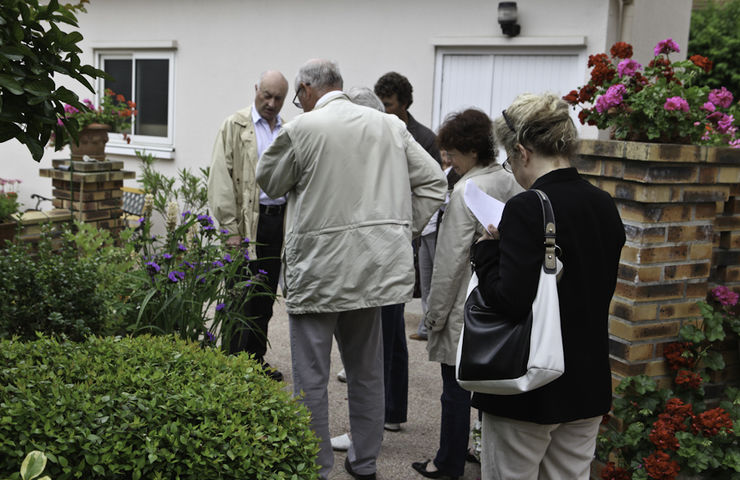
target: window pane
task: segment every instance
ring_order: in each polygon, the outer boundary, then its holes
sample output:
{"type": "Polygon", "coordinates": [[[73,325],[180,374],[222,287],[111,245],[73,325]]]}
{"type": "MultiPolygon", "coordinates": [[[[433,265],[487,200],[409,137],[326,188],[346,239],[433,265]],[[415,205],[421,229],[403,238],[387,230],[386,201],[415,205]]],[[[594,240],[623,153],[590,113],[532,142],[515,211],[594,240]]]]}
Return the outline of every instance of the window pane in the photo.
{"type": "Polygon", "coordinates": [[[115,93],[124,95],[128,101],[131,99],[132,87],[132,68],[133,64],[132,60],[124,59],[103,59],[103,69],[106,73],[110,74],[114,79],[104,79],[104,88],[113,90],[115,93]]]}
{"type": "Polygon", "coordinates": [[[136,101],[138,112],[135,123],[135,134],[166,137],[168,133],[168,98],[169,76],[169,59],[137,59],[136,64],[136,101]]]}

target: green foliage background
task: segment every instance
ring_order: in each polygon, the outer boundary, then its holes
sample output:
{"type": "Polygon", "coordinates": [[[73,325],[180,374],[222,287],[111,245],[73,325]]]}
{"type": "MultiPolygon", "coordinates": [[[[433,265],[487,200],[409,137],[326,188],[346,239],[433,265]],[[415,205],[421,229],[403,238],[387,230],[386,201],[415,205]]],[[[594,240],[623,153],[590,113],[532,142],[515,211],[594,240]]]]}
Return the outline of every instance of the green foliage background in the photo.
{"type": "Polygon", "coordinates": [[[702,55],[713,61],[714,67],[707,77],[706,82],[711,88],[718,88],[724,86],[733,93],[736,101],[740,95],[740,0],[729,0],[722,3],[710,2],[706,8],[692,11],[688,51],[689,56],[696,54],[702,55]]]}

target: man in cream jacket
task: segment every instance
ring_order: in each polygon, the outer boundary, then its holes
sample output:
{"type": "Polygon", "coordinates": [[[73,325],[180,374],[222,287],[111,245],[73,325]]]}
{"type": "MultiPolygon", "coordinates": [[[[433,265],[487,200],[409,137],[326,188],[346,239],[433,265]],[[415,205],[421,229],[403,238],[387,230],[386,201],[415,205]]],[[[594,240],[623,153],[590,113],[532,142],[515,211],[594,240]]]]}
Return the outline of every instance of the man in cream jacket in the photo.
{"type": "Polygon", "coordinates": [[[411,237],[418,234],[444,199],[447,182],[436,161],[409,134],[404,123],[394,116],[352,103],[342,91],[343,80],[335,63],[325,60],[310,60],[300,70],[295,81],[296,99],[305,112],[286,125],[257,164],[257,182],[268,195],[275,197],[288,194],[283,261],[286,304],[289,313],[294,391],[312,413],[312,426],[321,441],[318,459],[321,477],[327,479],[334,463],[330,442],[327,392],[332,338],[335,334],[347,375],[352,442],[344,467],[356,479],[374,479],[377,459],[383,437],[384,399],[380,306],[410,301],[413,292],[414,276],[411,237]]]}

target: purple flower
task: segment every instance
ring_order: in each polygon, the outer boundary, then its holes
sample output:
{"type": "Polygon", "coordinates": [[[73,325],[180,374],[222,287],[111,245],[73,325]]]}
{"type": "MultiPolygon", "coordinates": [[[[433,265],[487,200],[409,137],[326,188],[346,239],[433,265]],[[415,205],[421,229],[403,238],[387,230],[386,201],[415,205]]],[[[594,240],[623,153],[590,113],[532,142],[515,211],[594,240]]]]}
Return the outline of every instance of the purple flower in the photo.
{"type": "Polygon", "coordinates": [[[161,268],[158,264],[153,261],[150,261],[145,263],[145,265],[155,272],[159,272],[161,268]]]}
{"type": "Polygon", "coordinates": [[[232,258],[229,253],[226,253],[224,257],[224,261],[231,263],[233,261],[232,258]]]}
{"type": "Polygon", "coordinates": [[[161,256],[164,256],[162,257],[168,260],[173,258],[173,256],[172,255],[168,253],[165,253],[161,256]]]}
{"type": "Polygon", "coordinates": [[[197,219],[203,223],[211,225],[213,225],[213,220],[210,216],[203,214],[199,215],[198,215],[197,219]]]}
{"type": "Polygon", "coordinates": [[[245,260],[249,261],[250,259],[248,252],[246,252],[245,250],[244,255],[245,260]]]}
{"type": "Polygon", "coordinates": [[[627,76],[631,76],[638,72],[643,66],[637,62],[633,60],[628,58],[623,60],[619,62],[617,69],[620,77],[627,76]]]}
{"type": "Polygon", "coordinates": [[[702,106],[701,109],[711,113],[712,111],[713,113],[716,109],[715,105],[713,103],[709,102],[705,102],[702,106]]]}
{"type": "Polygon", "coordinates": [[[222,262],[217,260],[218,261],[214,261],[212,264],[217,267],[222,267],[225,265],[222,262]]]}
{"type": "Polygon", "coordinates": [[[211,343],[215,342],[215,336],[209,331],[206,332],[206,337],[208,342],[211,343]]]}
{"type": "Polygon", "coordinates": [[[190,215],[191,215],[192,212],[188,210],[184,211],[181,215],[184,219],[185,218],[190,215]]]}
{"type": "Polygon", "coordinates": [[[724,117],[717,122],[717,131],[722,134],[732,133],[733,129],[734,118],[733,115],[724,115],[724,117]]]}
{"type": "Polygon", "coordinates": [[[216,307],[216,311],[220,311],[225,308],[225,303],[218,303],[216,307]]]}
{"type": "Polygon", "coordinates": [[[168,278],[173,282],[177,283],[180,280],[184,279],[184,275],[185,276],[183,272],[173,270],[168,274],[168,278]]]}
{"type": "Polygon", "coordinates": [[[661,54],[668,54],[672,52],[680,52],[680,48],[677,43],[672,40],[672,38],[668,38],[661,41],[655,46],[654,50],[654,54],[656,57],[661,54]]]}
{"type": "Polygon", "coordinates": [[[244,239],[243,237],[242,243],[248,244],[250,241],[251,240],[247,237],[245,237],[244,239]]]}
{"type": "Polygon", "coordinates": [[[258,272],[259,274],[263,275],[267,275],[267,272],[263,269],[259,269],[258,272]]]}
{"type": "Polygon", "coordinates": [[[597,99],[595,107],[598,112],[602,113],[606,111],[610,108],[621,104],[623,99],[622,96],[625,93],[626,89],[623,84],[616,84],[608,88],[606,92],[597,99]]]}
{"type": "Polygon", "coordinates": [[[138,219],[138,223],[141,224],[145,222],[146,220],[146,218],[145,217],[141,217],[138,219]]]}
{"type": "Polygon", "coordinates": [[[722,108],[728,108],[731,106],[733,99],[733,94],[724,87],[717,89],[711,90],[708,96],[709,101],[715,105],[722,108]]]}
{"type": "Polygon", "coordinates": [[[667,100],[664,105],[664,109],[668,111],[678,111],[689,112],[689,107],[688,102],[680,96],[676,96],[665,99],[667,100]]]}
{"type": "Polygon", "coordinates": [[[221,229],[220,232],[225,235],[229,234],[229,231],[226,229],[221,229]]]}
{"type": "Polygon", "coordinates": [[[713,297],[718,301],[724,306],[735,306],[738,302],[740,295],[725,286],[718,286],[711,291],[713,297]]]}
{"type": "Polygon", "coordinates": [[[184,265],[190,268],[190,269],[194,269],[196,267],[193,264],[188,261],[185,261],[179,265],[182,266],[184,265]]]}
{"type": "Polygon", "coordinates": [[[187,251],[187,247],[183,244],[182,243],[178,243],[178,250],[183,251],[183,252],[187,251]]]}
{"type": "Polygon", "coordinates": [[[205,283],[206,281],[205,277],[202,275],[200,275],[196,277],[196,281],[198,281],[200,283],[205,283]]]}
{"type": "Polygon", "coordinates": [[[208,231],[215,230],[215,227],[212,225],[207,225],[203,227],[203,230],[208,231]]]}

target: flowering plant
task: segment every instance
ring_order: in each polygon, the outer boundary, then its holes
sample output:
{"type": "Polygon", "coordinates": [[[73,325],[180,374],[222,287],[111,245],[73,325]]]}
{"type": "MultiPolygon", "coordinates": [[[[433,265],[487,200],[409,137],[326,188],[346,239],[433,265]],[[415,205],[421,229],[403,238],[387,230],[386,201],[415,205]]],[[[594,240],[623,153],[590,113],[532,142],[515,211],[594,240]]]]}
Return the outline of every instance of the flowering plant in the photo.
{"type": "Polygon", "coordinates": [[[132,329],[135,333],[177,334],[183,338],[214,345],[219,337],[222,345],[228,345],[236,327],[243,325],[250,326],[250,319],[243,315],[243,305],[254,295],[256,286],[264,286],[262,272],[249,273],[247,267],[250,261],[247,251],[249,240],[245,239],[241,247],[230,248],[225,245],[228,231],[216,229],[209,215],[188,212],[178,213],[179,206],[175,201],[169,203],[166,219],[167,234],[162,238],[151,234],[152,194],[145,196],[144,213],[132,242],[136,251],[137,268],[134,272],[134,284],[131,289],[131,300],[138,310],[132,329]]]}
{"type": "Polygon", "coordinates": [[[21,180],[13,180],[0,178],[0,223],[8,222],[13,214],[18,212],[20,204],[17,199],[18,197],[16,190],[16,186],[21,183],[21,180]]]}
{"type": "Polygon", "coordinates": [[[607,463],[600,477],[605,480],[674,480],[679,472],[707,475],[711,478],[740,478],[740,444],[738,440],[740,412],[740,389],[729,387],[719,405],[705,401],[704,385],[708,378],[708,370],[721,370],[726,366],[717,348],[725,335],[720,323],[730,317],[737,321],[738,295],[725,287],[716,287],[710,294],[709,301],[700,304],[703,316],[702,327],[683,327],[680,333],[681,341],[664,345],[664,356],[673,375],[673,388],[659,388],[656,381],[644,375],[625,378],[617,388],[611,418],[604,432],[598,438],[597,455],[607,463]]]}
{"type": "Polygon", "coordinates": [[[136,104],[132,101],[127,101],[124,95],[118,94],[107,88],[100,102],[100,106],[96,108],[90,99],[84,99],[83,103],[86,108],[79,109],[71,105],[64,105],[65,116],[57,118],[57,125],[63,127],[64,136],[61,140],[54,134],[51,140],[54,146],[60,147],[76,140],[76,134],[72,136],[71,131],[78,132],[90,125],[95,123],[108,125],[112,131],[122,133],[126,141],[130,142],[128,135],[130,131],[133,117],[137,115],[136,104]]]}
{"type": "Polygon", "coordinates": [[[688,60],[670,62],[669,53],[680,52],[679,46],[670,38],[658,43],[654,49],[654,59],[645,67],[631,58],[633,54],[632,46],[624,42],[616,42],[610,50],[610,55],[603,53],[589,56],[588,66],[592,68],[589,82],[577,90],[573,90],[562,98],[572,105],[582,107],[578,115],[582,124],[594,125],[601,129],[613,129],[614,138],[620,139],[730,146],[740,148],[740,138],[737,134],[736,119],[740,113],[740,107],[733,100],[732,93],[725,88],[711,89],[701,82],[703,76],[712,69],[712,61],[700,55],[694,55],[688,60]]]}

